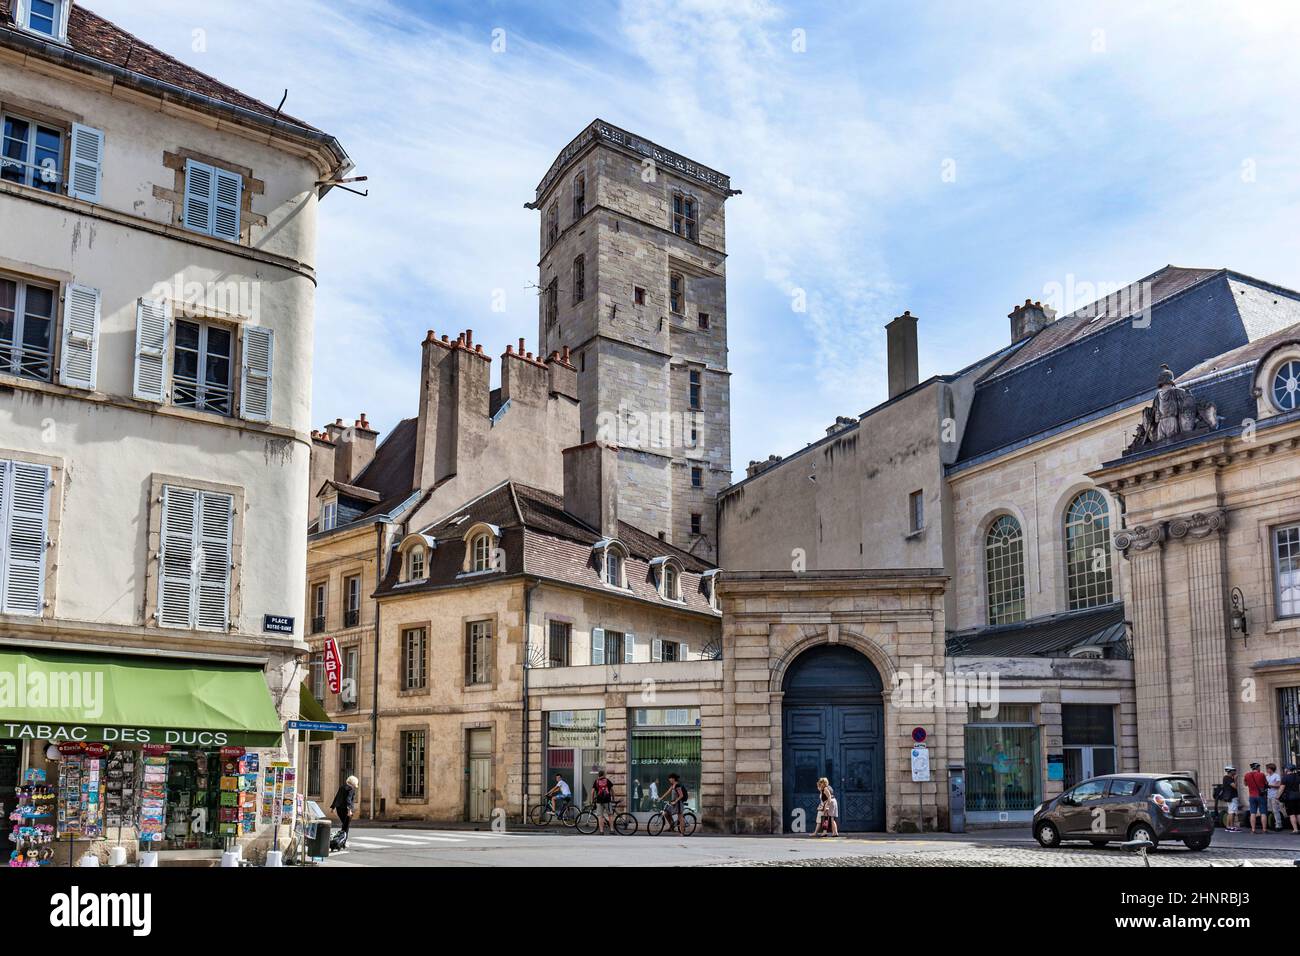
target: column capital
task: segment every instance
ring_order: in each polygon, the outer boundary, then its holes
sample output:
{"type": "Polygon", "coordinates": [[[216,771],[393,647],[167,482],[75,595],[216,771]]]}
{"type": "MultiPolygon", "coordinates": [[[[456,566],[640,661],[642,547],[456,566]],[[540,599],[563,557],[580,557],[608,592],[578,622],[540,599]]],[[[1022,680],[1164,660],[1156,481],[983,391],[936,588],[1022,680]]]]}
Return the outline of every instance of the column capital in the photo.
{"type": "Polygon", "coordinates": [[[1228,512],[1225,508],[1207,512],[1200,512],[1172,519],[1168,523],[1168,532],[1171,538],[1180,539],[1201,539],[1217,534],[1226,529],[1228,512]]]}
{"type": "Polygon", "coordinates": [[[1126,559],[1131,557],[1131,553],[1140,553],[1152,548],[1157,548],[1161,546],[1166,536],[1165,524],[1161,523],[1156,523],[1151,525],[1144,525],[1118,531],[1115,535],[1114,540],[1115,547],[1123,554],[1126,559]]]}

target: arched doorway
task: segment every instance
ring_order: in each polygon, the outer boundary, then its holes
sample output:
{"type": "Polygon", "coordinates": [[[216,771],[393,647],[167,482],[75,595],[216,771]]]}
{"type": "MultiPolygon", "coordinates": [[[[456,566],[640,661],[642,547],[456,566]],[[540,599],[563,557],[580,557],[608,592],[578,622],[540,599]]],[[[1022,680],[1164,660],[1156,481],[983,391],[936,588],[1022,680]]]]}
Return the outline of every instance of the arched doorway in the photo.
{"type": "Polygon", "coordinates": [[[839,804],[841,831],[883,830],[885,821],[884,728],[882,681],[879,672],[864,655],[845,645],[822,645],[802,653],[789,667],[783,681],[783,759],[784,829],[790,830],[795,808],[804,809],[806,826],[812,828],[818,803],[817,778],[824,776],[830,780],[839,804]]]}

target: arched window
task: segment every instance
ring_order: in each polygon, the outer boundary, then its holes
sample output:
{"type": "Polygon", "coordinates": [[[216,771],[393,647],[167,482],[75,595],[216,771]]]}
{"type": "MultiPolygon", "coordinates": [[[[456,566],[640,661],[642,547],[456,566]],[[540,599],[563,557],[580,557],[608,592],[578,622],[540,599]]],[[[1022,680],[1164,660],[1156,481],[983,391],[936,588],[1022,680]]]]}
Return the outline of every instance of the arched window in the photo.
{"type": "Polygon", "coordinates": [[[985,541],[985,552],[988,624],[993,625],[1017,622],[1025,619],[1024,546],[1021,525],[1013,516],[1005,514],[997,518],[989,528],[985,541]]]}
{"type": "Polygon", "coordinates": [[[608,585],[621,588],[623,584],[622,578],[623,570],[622,556],[612,547],[608,547],[605,552],[605,580],[608,585]]]}
{"type": "Polygon", "coordinates": [[[665,563],[663,569],[663,597],[667,600],[678,600],[678,577],[677,570],[669,563],[665,563]]]}
{"type": "Polygon", "coordinates": [[[1066,574],[1067,590],[1070,610],[1083,609],[1111,603],[1113,597],[1109,524],[1109,508],[1103,495],[1095,489],[1088,489],[1074,498],[1067,507],[1064,518],[1066,574]]]}
{"type": "Polygon", "coordinates": [[[423,547],[417,546],[411,550],[409,557],[408,579],[412,581],[424,579],[426,575],[425,558],[425,552],[423,547]]]}
{"type": "Polygon", "coordinates": [[[492,536],[487,533],[481,533],[474,538],[471,543],[471,571],[485,571],[490,569],[492,565],[492,536]]]}
{"type": "Polygon", "coordinates": [[[1300,407],[1300,360],[1290,360],[1280,366],[1274,374],[1271,384],[1271,391],[1273,403],[1280,412],[1286,412],[1293,411],[1300,407]]]}

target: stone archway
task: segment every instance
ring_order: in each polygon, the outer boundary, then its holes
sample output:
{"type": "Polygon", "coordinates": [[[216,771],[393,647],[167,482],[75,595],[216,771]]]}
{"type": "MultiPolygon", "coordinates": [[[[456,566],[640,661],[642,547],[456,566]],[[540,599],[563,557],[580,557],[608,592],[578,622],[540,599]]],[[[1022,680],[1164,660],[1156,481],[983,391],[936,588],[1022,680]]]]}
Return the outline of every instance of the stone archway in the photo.
{"type": "Polygon", "coordinates": [[[819,794],[815,782],[824,777],[829,781],[838,800],[841,832],[883,830],[885,825],[884,711],[883,683],[880,673],[864,654],[845,644],[823,643],[803,651],[785,668],[782,680],[783,820],[788,831],[813,826],[819,794]]]}

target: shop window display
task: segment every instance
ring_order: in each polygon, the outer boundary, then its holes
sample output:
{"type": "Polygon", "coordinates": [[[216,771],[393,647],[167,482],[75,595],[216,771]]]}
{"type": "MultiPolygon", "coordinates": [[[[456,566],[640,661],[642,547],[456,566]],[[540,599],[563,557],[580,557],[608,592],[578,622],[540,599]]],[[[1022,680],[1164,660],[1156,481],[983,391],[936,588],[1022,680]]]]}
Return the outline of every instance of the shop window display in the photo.
{"type": "Polygon", "coordinates": [[[688,792],[687,806],[698,815],[701,778],[701,736],[699,708],[638,708],[629,712],[630,741],[629,785],[629,809],[635,812],[648,813],[655,811],[668,786],[667,774],[676,773],[688,792]]]}
{"type": "Polygon", "coordinates": [[[545,750],[545,779],[548,789],[552,784],[556,773],[560,773],[572,789],[575,801],[584,806],[588,802],[597,771],[604,768],[605,732],[605,710],[589,710],[585,711],[554,711],[547,714],[545,750]]]}
{"type": "Polygon", "coordinates": [[[986,716],[977,708],[971,708],[965,732],[965,750],[967,773],[967,812],[1031,813],[1041,800],[1039,728],[1033,723],[1032,705],[1002,704],[995,715],[986,716]]]}

